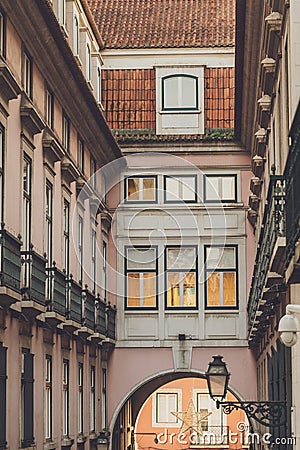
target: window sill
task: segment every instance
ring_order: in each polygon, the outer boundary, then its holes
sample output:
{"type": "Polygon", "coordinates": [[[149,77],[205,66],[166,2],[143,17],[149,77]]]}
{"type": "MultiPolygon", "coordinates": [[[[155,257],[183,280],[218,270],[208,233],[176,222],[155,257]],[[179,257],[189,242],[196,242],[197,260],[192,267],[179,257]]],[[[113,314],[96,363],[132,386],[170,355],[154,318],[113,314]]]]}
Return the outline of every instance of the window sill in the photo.
{"type": "Polygon", "coordinates": [[[57,447],[57,443],[53,441],[49,441],[45,443],[43,449],[44,450],[55,450],[57,447]]]}
{"type": "Polygon", "coordinates": [[[181,109],[177,110],[163,110],[159,112],[160,115],[171,114],[198,114],[202,113],[202,111],[197,109],[193,110],[188,110],[190,109],[184,110],[185,109],[181,109]]]}
{"type": "Polygon", "coordinates": [[[62,439],[61,443],[61,447],[64,448],[68,448],[72,446],[74,442],[74,441],[75,440],[70,438],[66,436],[62,439]]]}

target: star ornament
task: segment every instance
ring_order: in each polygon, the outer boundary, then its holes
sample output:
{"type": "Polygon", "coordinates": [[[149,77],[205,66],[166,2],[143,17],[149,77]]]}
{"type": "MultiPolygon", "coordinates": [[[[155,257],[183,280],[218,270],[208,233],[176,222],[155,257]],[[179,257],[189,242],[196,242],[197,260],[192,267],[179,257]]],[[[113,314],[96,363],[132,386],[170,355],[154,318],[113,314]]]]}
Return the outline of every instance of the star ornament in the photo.
{"type": "Polygon", "coordinates": [[[183,422],[181,423],[180,433],[184,433],[189,430],[193,430],[202,435],[203,431],[202,429],[201,422],[205,421],[212,413],[211,412],[205,413],[196,411],[194,404],[191,398],[188,403],[187,410],[184,412],[172,412],[173,415],[183,422]]]}

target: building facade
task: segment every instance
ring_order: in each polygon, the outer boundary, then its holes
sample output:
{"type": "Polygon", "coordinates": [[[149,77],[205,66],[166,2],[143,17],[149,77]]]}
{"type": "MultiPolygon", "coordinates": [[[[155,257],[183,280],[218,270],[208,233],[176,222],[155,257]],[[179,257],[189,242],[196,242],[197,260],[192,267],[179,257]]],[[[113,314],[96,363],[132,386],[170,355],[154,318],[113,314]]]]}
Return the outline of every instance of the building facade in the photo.
{"type": "Polygon", "coordinates": [[[277,427],[272,431],[274,435],[283,438],[277,443],[279,448],[299,448],[299,342],[292,348],[285,347],[280,339],[278,328],[280,318],[284,315],[287,304],[299,304],[299,202],[298,198],[299,186],[299,60],[299,1],[265,1],[247,3],[245,10],[244,58],[243,79],[243,100],[241,110],[241,139],[247,149],[251,152],[253,175],[250,186],[252,192],[249,198],[249,218],[254,228],[257,249],[248,305],[248,315],[249,345],[256,357],[258,378],[258,397],[287,402],[287,426],[277,427]],[[250,73],[257,76],[249,77],[250,73]]]}
{"type": "MultiPolygon", "coordinates": [[[[190,1],[154,2],[109,2],[90,0],[89,4],[104,42],[102,78],[104,114],[122,149],[126,165],[125,169],[115,171],[116,175],[109,185],[109,205],[113,210],[112,231],[109,244],[110,252],[115,254],[115,295],[117,307],[117,342],[108,364],[109,375],[108,388],[110,394],[108,411],[113,450],[135,448],[135,426],[140,409],[149,396],[166,382],[203,376],[212,354],[221,354],[232,370],[231,389],[237,398],[256,398],[255,361],[248,348],[247,331],[247,301],[253,261],[253,233],[247,217],[251,165],[248,152],[235,142],[235,2],[226,0],[212,6],[207,2],[190,1]],[[242,377],[242,371],[247,371],[249,378],[242,377]]],[[[158,444],[151,442],[151,448],[160,448],[158,444]]]]}
{"type": "Polygon", "coordinates": [[[101,105],[101,55],[102,41],[85,2],[75,1],[0,1],[0,82],[1,238],[0,253],[1,275],[0,298],[0,448],[54,449],[63,448],[96,448],[99,433],[107,428],[106,397],[107,357],[114,344],[115,310],[99,287],[101,276],[103,282],[105,262],[103,256],[108,234],[108,212],[101,196],[103,180],[92,176],[101,166],[122,155],[103,117],[101,105]],[[79,194],[88,179],[89,198],[79,198],[79,194]]]}

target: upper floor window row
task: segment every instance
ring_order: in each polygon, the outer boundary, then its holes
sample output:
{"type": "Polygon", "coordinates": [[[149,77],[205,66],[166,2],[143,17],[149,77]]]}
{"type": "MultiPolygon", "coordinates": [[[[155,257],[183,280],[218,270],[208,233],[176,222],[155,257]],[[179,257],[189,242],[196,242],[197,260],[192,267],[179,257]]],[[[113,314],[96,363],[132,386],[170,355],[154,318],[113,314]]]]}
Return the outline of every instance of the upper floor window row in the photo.
{"type": "Polygon", "coordinates": [[[163,185],[159,189],[159,177],[156,175],[132,176],[125,178],[124,195],[126,204],[143,203],[158,203],[159,197],[159,191],[162,190],[163,194],[161,200],[165,203],[181,203],[179,202],[194,203],[200,202],[213,203],[219,202],[226,203],[234,203],[238,201],[237,188],[237,174],[206,174],[203,178],[203,189],[201,194],[198,184],[198,176],[195,174],[185,174],[181,175],[163,175],[163,185]]]}
{"type": "MultiPolygon", "coordinates": [[[[165,271],[161,272],[162,264],[159,264],[158,247],[135,246],[125,248],[125,287],[126,309],[158,309],[158,299],[163,295],[166,310],[189,309],[198,309],[198,287],[199,283],[198,262],[198,246],[165,246],[163,255],[165,271]]],[[[205,296],[205,306],[206,310],[225,309],[238,309],[238,268],[237,245],[215,246],[204,245],[204,252],[205,296]]]]}

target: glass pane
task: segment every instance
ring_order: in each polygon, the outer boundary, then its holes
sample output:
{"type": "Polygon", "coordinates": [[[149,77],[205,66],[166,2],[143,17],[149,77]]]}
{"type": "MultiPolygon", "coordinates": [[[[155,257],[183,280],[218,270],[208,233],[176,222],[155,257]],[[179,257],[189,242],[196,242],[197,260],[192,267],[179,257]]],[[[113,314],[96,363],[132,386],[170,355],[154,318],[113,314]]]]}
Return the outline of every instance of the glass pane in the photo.
{"type": "Polygon", "coordinates": [[[235,263],[235,248],[231,247],[207,247],[207,256],[206,254],[207,267],[208,269],[225,268],[235,268],[236,264],[235,263]]]}
{"type": "Polygon", "coordinates": [[[220,306],[220,273],[214,272],[216,273],[212,273],[208,274],[207,287],[207,305],[210,306],[220,306]]]}
{"type": "Polygon", "coordinates": [[[196,269],[196,248],[175,248],[173,249],[167,249],[167,269],[196,269]]]}
{"type": "Polygon", "coordinates": [[[139,178],[130,178],[128,179],[127,180],[127,188],[128,196],[127,200],[130,200],[135,201],[139,200],[139,178]]]}
{"type": "Polygon", "coordinates": [[[167,300],[168,306],[172,307],[187,306],[196,306],[196,286],[195,282],[196,278],[196,273],[181,273],[177,272],[175,273],[168,273],[168,295],[167,300]]]}
{"type": "Polygon", "coordinates": [[[155,179],[153,178],[144,178],[143,181],[143,200],[152,201],[156,200],[155,199],[155,179]]]}
{"type": "Polygon", "coordinates": [[[138,307],[142,306],[151,307],[156,307],[156,277],[154,273],[129,273],[127,278],[128,282],[127,293],[127,305],[130,307],[138,307]]]}
{"type": "Polygon", "coordinates": [[[179,184],[178,179],[171,177],[167,177],[166,180],[166,200],[173,201],[179,200],[180,198],[179,184]]]}
{"type": "Polygon", "coordinates": [[[206,195],[205,196],[207,201],[218,200],[220,200],[219,195],[219,178],[217,177],[206,177],[205,180],[206,195]]]}
{"type": "Polygon", "coordinates": [[[235,200],[235,177],[223,177],[222,180],[222,200],[235,200]]]}
{"type": "Polygon", "coordinates": [[[127,305],[131,307],[136,307],[140,306],[140,274],[136,273],[130,273],[128,274],[127,283],[127,305]]]}
{"type": "Polygon", "coordinates": [[[155,307],[156,305],[156,275],[153,273],[144,273],[143,276],[143,300],[144,298],[143,306],[148,307],[155,307]]]}
{"type": "Polygon", "coordinates": [[[224,273],[223,274],[223,280],[224,300],[224,306],[235,306],[236,304],[236,277],[234,272],[226,272],[224,273]]]}
{"type": "Polygon", "coordinates": [[[196,89],[196,85],[197,81],[196,78],[186,77],[180,77],[181,83],[181,90],[182,90],[180,106],[183,108],[196,108],[197,106],[196,89]]]}
{"type": "Polygon", "coordinates": [[[127,268],[130,269],[140,270],[151,269],[156,269],[156,249],[154,248],[144,249],[146,248],[128,248],[127,251],[127,268]]]}
{"type": "Polygon", "coordinates": [[[177,108],[180,106],[179,103],[178,81],[178,77],[170,77],[172,78],[167,78],[163,80],[163,96],[164,94],[163,103],[163,107],[166,108],[177,108]]]}
{"type": "Polygon", "coordinates": [[[181,179],[182,193],[182,199],[186,201],[191,200],[189,201],[194,201],[195,199],[195,178],[193,177],[184,177],[181,179]]]}

